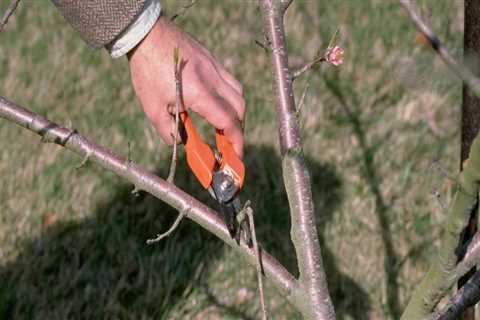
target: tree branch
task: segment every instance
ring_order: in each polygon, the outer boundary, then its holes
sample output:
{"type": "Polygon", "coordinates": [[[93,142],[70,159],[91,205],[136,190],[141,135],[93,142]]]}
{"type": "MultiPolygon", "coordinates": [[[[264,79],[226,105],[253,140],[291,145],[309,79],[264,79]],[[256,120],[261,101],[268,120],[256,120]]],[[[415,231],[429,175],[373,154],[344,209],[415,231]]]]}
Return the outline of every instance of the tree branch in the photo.
{"type": "Polygon", "coordinates": [[[271,46],[273,78],[273,89],[276,102],[276,110],[282,160],[283,174],[290,207],[291,219],[291,236],[295,249],[298,261],[300,276],[300,285],[303,290],[302,295],[306,305],[300,310],[306,319],[334,319],[335,315],[329,294],[321,256],[312,197],[310,177],[303,154],[292,86],[292,80],[288,62],[283,18],[286,9],[291,1],[282,2],[273,0],[262,0],[262,10],[265,33],[271,42],[271,46]]]}
{"type": "Polygon", "coordinates": [[[173,21],[176,19],[180,16],[185,15],[188,10],[196,4],[198,0],[193,0],[189,3],[181,6],[181,10],[180,10],[176,13],[171,16],[170,20],[173,21]]]}
{"type": "MultiPolygon", "coordinates": [[[[89,161],[94,162],[105,169],[113,172],[129,181],[139,188],[153,195],[181,212],[184,212],[187,217],[215,235],[235,250],[252,266],[256,267],[256,258],[254,249],[242,242],[239,246],[231,237],[224,223],[219,214],[180,189],[144,169],[135,163],[127,161],[110,151],[89,141],[73,130],[62,127],[1,97],[0,98],[0,117],[15,123],[44,137],[45,141],[55,143],[64,147],[83,157],[88,156],[89,161]]],[[[302,307],[303,301],[300,292],[300,288],[293,276],[273,257],[267,253],[263,251],[262,259],[265,275],[277,288],[283,296],[293,304],[302,307]]]]}
{"type": "Polygon", "coordinates": [[[477,232],[474,236],[470,241],[464,255],[462,260],[458,263],[454,270],[452,277],[452,285],[460,278],[468,272],[477,264],[480,262],[480,233],[477,232]]]}
{"type": "Polygon", "coordinates": [[[453,320],[458,319],[461,314],[468,308],[474,306],[480,299],[480,271],[476,271],[473,275],[457,292],[451,299],[445,308],[444,308],[433,317],[434,320],[453,320]]]}
{"type": "Polygon", "coordinates": [[[320,63],[326,61],[326,60],[324,56],[317,56],[311,61],[304,64],[303,66],[299,67],[292,72],[292,79],[294,80],[301,75],[312,68],[314,68],[312,67],[318,63],[320,63]]]}
{"type": "Polygon", "coordinates": [[[9,19],[12,15],[16,9],[20,1],[21,0],[12,0],[10,4],[6,10],[1,20],[0,21],[0,32],[2,32],[8,22],[9,19]]]}
{"type": "Polygon", "coordinates": [[[449,288],[453,285],[464,270],[469,271],[469,264],[473,262],[480,245],[477,238],[471,243],[463,261],[457,265],[458,255],[457,249],[460,238],[464,229],[468,224],[471,210],[475,205],[480,187],[480,136],[476,136],[471,148],[469,160],[460,174],[458,181],[458,188],[450,212],[449,217],[444,226],[444,231],[441,240],[438,253],[425,277],[414,292],[402,316],[406,320],[427,318],[444,295],[449,288]]]}
{"type": "Polygon", "coordinates": [[[245,213],[248,219],[248,223],[250,227],[250,230],[253,248],[257,259],[256,263],[257,273],[257,279],[259,288],[259,292],[260,300],[262,311],[262,320],[267,320],[268,316],[267,311],[264,295],[263,279],[262,277],[263,271],[262,260],[257,240],[256,236],[255,221],[254,223],[253,211],[248,203],[244,206],[245,213]]]}
{"type": "Polygon", "coordinates": [[[176,219],[170,228],[165,232],[161,234],[158,234],[155,238],[151,239],[147,239],[146,244],[149,245],[156,243],[167,237],[175,231],[185,216],[186,215],[185,212],[181,211],[178,215],[176,219]]]}
{"type": "Polygon", "coordinates": [[[420,15],[419,15],[415,0],[399,0],[401,4],[408,14],[410,18],[417,28],[426,38],[429,42],[431,46],[445,63],[458,77],[464,81],[477,96],[480,96],[480,79],[475,76],[464,64],[458,61],[453,57],[445,46],[444,46],[428,24],[424,21],[420,15]]]}

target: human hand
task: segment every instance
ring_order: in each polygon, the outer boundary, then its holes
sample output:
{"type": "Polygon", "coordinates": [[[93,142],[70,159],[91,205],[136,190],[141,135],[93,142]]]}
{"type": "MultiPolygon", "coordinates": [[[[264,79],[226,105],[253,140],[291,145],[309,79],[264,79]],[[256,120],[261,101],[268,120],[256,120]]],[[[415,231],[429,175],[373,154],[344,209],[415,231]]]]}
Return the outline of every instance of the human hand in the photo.
{"type": "Polygon", "coordinates": [[[161,16],[156,24],[140,44],[128,54],[132,82],[135,91],[147,116],[152,123],[163,140],[170,145],[174,143],[173,116],[168,110],[174,110],[176,98],[173,55],[174,48],[178,47],[184,66],[181,73],[183,97],[185,108],[190,109],[205,119],[217,129],[222,130],[227,139],[231,142],[236,153],[242,158],[244,141],[242,127],[245,111],[245,104],[242,86],[213,56],[208,50],[165,18],[161,16]]]}

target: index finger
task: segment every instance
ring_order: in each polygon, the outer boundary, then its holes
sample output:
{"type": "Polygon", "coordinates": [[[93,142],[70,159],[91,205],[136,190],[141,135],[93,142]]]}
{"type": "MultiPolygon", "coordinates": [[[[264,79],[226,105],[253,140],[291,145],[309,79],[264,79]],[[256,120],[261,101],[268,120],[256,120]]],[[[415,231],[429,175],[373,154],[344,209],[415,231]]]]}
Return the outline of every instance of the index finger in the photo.
{"type": "Polygon", "coordinates": [[[237,155],[241,158],[243,158],[243,150],[244,142],[243,131],[235,109],[222,97],[218,95],[207,94],[206,96],[199,100],[197,104],[192,105],[190,109],[197,113],[208,122],[213,125],[216,129],[221,130],[227,139],[232,145],[237,155]]]}

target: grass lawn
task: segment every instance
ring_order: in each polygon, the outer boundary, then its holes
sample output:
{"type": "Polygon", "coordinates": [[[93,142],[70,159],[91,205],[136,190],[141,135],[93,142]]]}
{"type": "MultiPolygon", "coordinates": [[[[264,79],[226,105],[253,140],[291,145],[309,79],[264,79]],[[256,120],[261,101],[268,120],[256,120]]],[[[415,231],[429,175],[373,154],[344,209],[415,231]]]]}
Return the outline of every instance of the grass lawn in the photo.
{"type": "MultiPolygon", "coordinates": [[[[340,44],[345,50],[345,63],[339,67],[321,65],[294,82],[298,99],[308,83],[305,101],[300,117],[304,146],[312,176],[318,226],[329,285],[339,319],[396,319],[424,273],[435,250],[454,186],[443,171],[456,175],[459,167],[459,130],[461,85],[429,48],[415,42],[415,30],[396,0],[294,1],[286,16],[290,63],[296,67],[314,56],[319,47],[324,49],[335,29],[340,28],[340,44]]],[[[171,237],[150,247],[144,241],[169,228],[177,213],[148,194],[132,195],[133,186],[92,164],[75,170],[81,159],[57,146],[42,144],[37,136],[0,119],[0,319],[258,319],[260,314],[255,271],[208,233],[186,219],[171,237]]],[[[126,59],[112,60],[105,52],[88,49],[48,0],[24,0],[0,38],[0,94],[58,123],[73,127],[90,139],[126,156],[130,142],[133,160],[164,177],[168,174],[170,151],[149,126],[131,87],[126,59]]],[[[254,41],[263,41],[261,19],[256,0],[202,0],[175,21],[207,46],[244,85],[247,108],[245,161],[248,173],[242,199],[251,199],[255,210],[258,237],[264,247],[295,273],[295,258],[289,236],[288,205],[283,187],[271,83],[269,56],[254,41]]],[[[419,5],[443,41],[458,56],[462,55],[463,27],[463,1],[424,0],[419,5]]],[[[267,283],[267,304],[273,319],[298,319],[300,315],[267,283]]],[[[204,201],[215,205],[188,172],[182,154],[175,183],[204,201]]],[[[178,12],[181,1],[162,0],[166,16],[178,12]]],[[[10,1],[0,1],[1,13],[10,1]]],[[[209,129],[205,124],[197,123],[205,132],[209,129]]]]}

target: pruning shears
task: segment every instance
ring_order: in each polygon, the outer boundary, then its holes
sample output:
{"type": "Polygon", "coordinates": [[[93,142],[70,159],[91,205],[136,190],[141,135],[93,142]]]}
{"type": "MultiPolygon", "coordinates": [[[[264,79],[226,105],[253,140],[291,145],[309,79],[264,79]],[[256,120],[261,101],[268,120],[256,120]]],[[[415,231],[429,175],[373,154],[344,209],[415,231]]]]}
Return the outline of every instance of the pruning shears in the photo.
{"type": "Polygon", "coordinates": [[[227,139],[221,130],[216,130],[215,135],[216,145],[216,149],[213,149],[206,143],[202,139],[195,128],[188,112],[184,111],[179,114],[181,122],[179,133],[184,147],[188,166],[200,183],[220,205],[220,211],[222,214],[226,225],[232,238],[239,240],[238,224],[236,220],[237,213],[241,210],[241,204],[238,195],[244,184],[245,170],[244,164],[235,152],[232,145],[227,139]]]}

